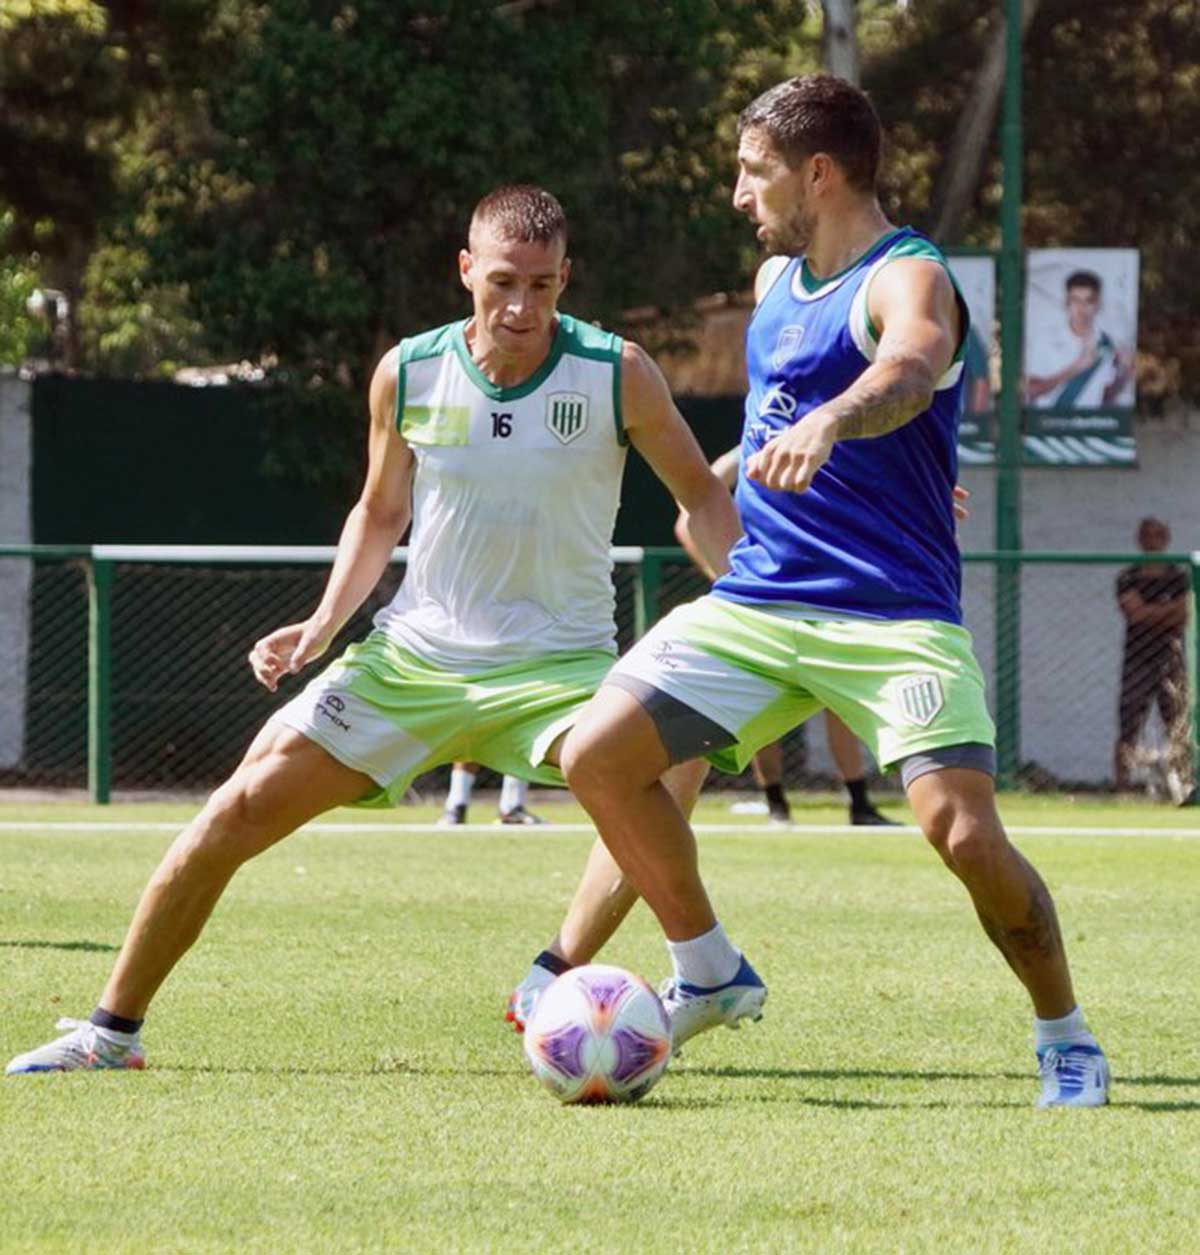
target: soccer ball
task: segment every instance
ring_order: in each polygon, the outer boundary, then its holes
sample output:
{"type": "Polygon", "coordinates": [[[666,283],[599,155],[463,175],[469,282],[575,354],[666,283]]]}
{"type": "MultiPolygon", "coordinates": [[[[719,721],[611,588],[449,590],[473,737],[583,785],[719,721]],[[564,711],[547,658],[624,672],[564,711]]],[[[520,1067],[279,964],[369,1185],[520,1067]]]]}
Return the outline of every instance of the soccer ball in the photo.
{"type": "Polygon", "coordinates": [[[617,1103],[637,1101],[648,1092],[663,1074],[671,1053],[671,1027],[665,1011],[654,991],[640,978],[618,967],[596,964],[570,969],[544,990],[524,1031],[525,1054],[537,1079],[563,1103],[617,1103]]]}

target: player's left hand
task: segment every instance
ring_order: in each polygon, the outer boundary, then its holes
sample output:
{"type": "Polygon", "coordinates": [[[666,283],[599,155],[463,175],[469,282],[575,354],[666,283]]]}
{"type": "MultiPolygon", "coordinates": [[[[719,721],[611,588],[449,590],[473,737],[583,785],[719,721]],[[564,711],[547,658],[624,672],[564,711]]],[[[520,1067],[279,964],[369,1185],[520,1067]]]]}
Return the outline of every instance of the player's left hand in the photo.
{"type": "Polygon", "coordinates": [[[955,485],[952,491],[953,501],[953,510],[956,521],[961,523],[971,516],[967,503],[970,496],[970,491],[960,485],[955,485]]]}
{"type": "Polygon", "coordinates": [[[745,463],[746,477],[774,491],[804,492],[810,486],[817,471],[828,459],[835,443],[833,425],[826,422],[814,411],[765,445],[745,463]]]}

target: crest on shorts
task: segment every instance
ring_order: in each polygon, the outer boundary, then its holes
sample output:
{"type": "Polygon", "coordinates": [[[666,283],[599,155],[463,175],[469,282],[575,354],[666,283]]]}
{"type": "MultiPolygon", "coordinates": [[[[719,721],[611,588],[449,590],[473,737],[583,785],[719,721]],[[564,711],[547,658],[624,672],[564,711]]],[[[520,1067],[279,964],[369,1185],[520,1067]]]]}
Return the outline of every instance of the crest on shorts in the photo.
{"type": "Polygon", "coordinates": [[[797,353],[805,332],[805,327],[801,325],[786,325],[782,329],[778,337],[772,360],[772,364],[775,369],[780,369],[790,361],[797,353]]]}
{"type": "Polygon", "coordinates": [[[569,444],[585,432],[588,425],[588,398],[583,394],[575,392],[558,392],[547,395],[546,426],[562,444],[569,444]]]}
{"type": "Polygon", "coordinates": [[[894,683],[893,693],[901,712],[908,721],[922,727],[927,727],[943,708],[944,698],[940,678],[934,673],[921,673],[902,678],[894,683]]]}

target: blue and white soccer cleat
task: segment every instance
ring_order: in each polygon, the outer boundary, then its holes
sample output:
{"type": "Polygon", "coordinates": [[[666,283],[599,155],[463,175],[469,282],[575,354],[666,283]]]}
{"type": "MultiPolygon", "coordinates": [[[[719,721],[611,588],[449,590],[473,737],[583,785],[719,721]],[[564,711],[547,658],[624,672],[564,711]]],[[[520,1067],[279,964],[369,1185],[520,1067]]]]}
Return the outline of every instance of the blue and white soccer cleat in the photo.
{"type": "Polygon", "coordinates": [[[67,1028],[71,1031],[49,1043],[12,1059],[6,1067],[6,1074],[14,1074],[109,1069],[144,1069],[145,1059],[138,1033],[126,1034],[100,1028],[88,1022],[63,1017],[56,1024],[59,1029],[67,1028]]]}
{"type": "Polygon", "coordinates": [[[761,1020],[768,989],[743,955],[738,970],[732,980],[720,986],[705,988],[669,979],[661,986],[660,997],[672,1026],[673,1049],[677,1054],[685,1042],[699,1033],[720,1025],[733,1029],[739,1028],[741,1019],[761,1020]]]}
{"type": "Polygon", "coordinates": [[[555,974],[535,962],[525,977],[509,996],[504,1017],[517,1033],[523,1033],[528,1022],[541,995],[556,978],[555,974]]]}
{"type": "Polygon", "coordinates": [[[1095,1039],[1089,1035],[1085,1039],[1045,1047],[1037,1051],[1042,1090],[1037,1104],[1038,1108],[1063,1107],[1095,1107],[1107,1104],[1110,1075],[1106,1057],[1095,1039]]]}

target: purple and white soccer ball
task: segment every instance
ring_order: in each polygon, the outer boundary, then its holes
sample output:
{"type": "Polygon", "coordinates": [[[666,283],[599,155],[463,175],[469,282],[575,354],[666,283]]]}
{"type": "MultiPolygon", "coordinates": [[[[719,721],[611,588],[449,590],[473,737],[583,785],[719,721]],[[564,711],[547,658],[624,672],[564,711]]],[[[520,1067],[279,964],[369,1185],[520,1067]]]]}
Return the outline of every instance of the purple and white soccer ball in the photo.
{"type": "Polygon", "coordinates": [[[574,968],[558,977],[542,994],[526,1027],[523,1040],[526,1056],[537,1079],[563,1103],[620,1103],[637,1101],[651,1089],[666,1069],[672,1045],[670,1021],[657,995],[642,978],[615,966],[595,964],[574,968]]]}

